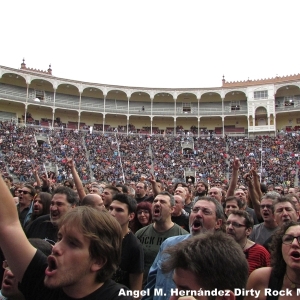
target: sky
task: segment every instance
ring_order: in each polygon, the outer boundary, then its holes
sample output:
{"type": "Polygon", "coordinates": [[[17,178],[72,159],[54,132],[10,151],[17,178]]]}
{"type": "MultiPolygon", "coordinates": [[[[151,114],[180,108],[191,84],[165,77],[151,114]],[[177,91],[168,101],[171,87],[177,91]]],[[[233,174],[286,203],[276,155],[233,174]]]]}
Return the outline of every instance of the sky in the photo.
{"type": "Polygon", "coordinates": [[[24,57],[27,67],[46,70],[51,62],[53,76],[87,82],[137,87],[166,88],[196,88],[221,87],[223,74],[226,81],[241,81],[249,79],[261,79],[300,73],[299,58],[299,22],[300,0],[250,0],[158,0],[147,1],[139,0],[93,0],[54,0],[50,1],[32,0],[16,0],[14,1],[2,1],[1,6],[0,65],[18,69],[24,57]]]}

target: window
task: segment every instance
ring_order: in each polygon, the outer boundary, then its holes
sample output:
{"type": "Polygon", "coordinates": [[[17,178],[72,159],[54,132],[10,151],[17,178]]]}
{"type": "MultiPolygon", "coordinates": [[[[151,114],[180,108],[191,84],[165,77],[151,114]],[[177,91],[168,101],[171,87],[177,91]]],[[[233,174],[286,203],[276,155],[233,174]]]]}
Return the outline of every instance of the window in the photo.
{"type": "Polygon", "coordinates": [[[37,98],[41,100],[44,100],[44,95],[45,97],[44,91],[39,90],[35,90],[36,95],[34,96],[37,98]]]}
{"type": "Polygon", "coordinates": [[[293,96],[287,96],[285,97],[284,98],[284,105],[287,106],[294,106],[294,100],[293,96]]]}
{"type": "Polygon", "coordinates": [[[268,91],[266,90],[262,91],[255,91],[254,94],[254,99],[267,99],[268,97],[268,91]]]}
{"type": "Polygon", "coordinates": [[[191,103],[183,103],[183,110],[182,108],[183,113],[191,113],[191,103]]]}
{"type": "Polygon", "coordinates": [[[231,111],[238,110],[240,110],[240,101],[231,101],[231,111]]]}

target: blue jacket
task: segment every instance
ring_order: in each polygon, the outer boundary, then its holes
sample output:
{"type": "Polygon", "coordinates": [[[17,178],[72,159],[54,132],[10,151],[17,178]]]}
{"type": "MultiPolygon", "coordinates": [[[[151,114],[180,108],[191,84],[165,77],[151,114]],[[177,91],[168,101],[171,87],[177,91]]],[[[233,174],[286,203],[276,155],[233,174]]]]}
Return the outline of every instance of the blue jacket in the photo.
{"type": "Polygon", "coordinates": [[[144,289],[148,294],[141,299],[144,300],[164,300],[169,299],[171,295],[170,290],[176,288],[172,278],[173,272],[167,273],[162,273],[161,266],[163,261],[167,259],[168,255],[162,253],[168,247],[175,245],[188,238],[191,237],[191,234],[186,235],[174,236],[167,239],[161,244],[160,249],[149,271],[147,283],[144,289]]]}
{"type": "Polygon", "coordinates": [[[25,227],[30,220],[31,218],[31,216],[33,212],[33,202],[35,201],[31,201],[30,207],[28,213],[27,213],[25,218],[23,224],[21,224],[23,227],[24,229],[25,227]]]}

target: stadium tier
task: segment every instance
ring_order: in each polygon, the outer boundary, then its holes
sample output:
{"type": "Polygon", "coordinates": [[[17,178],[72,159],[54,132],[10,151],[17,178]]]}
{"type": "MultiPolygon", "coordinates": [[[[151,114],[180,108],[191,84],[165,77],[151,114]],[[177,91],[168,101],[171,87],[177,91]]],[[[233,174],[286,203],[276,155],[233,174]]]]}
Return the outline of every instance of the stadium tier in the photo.
{"type": "Polygon", "coordinates": [[[289,76],[258,80],[249,80],[237,82],[227,82],[223,76],[222,86],[213,88],[158,89],[108,85],[60,78],[53,76],[51,66],[47,71],[43,71],[27,68],[24,60],[19,70],[0,65],[0,120],[12,120],[19,125],[25,125],[49,127],[63,127],[67,129],[81,129],[101,131],[117,131],[127,134],[131,133],[172,135],[176,134],[191,135],[198,137],[212,134],[223,137],[228,136],[245,136],[250,137],[260,135],[274,136],[281,131],[296,131],[300,129],[300,74],[289,76]]]}

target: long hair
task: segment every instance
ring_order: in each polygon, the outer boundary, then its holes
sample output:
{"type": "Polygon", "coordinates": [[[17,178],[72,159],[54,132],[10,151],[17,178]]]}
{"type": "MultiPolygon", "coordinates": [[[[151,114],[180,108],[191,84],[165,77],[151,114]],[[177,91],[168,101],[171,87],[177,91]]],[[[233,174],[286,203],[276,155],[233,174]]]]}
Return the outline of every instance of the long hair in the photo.
{"type": "Polygon", "coordinates": [[[149,213],[149,221],[147,225],[146,226],[152,223],[152,205],[151,203],[146,201],[141,201],[137,206],[134,218],[133,219],[130,223],[129,226],[132,232],[134,233],[144,226],[139,222],[137,215],[137,212],[140,210],[147,210],[149,213]]]}
{"type": "Polygon", "coordinates": [[[272,239],[272,241],[270,245],[271,255],[271,262],[270,264],[276,276],[280,277],[285,275],[286,269],[286,263],[284,260],[282,253],[282,238],[287,230],[289,228],[293,226],[300,226],[300,223],[294,221],[290,221],[290,222],[285,223],[281,226],[279,230],[276,231],[272,239]]]}
{"type": "Polygon", "coordinates": [[[31,217],[31,221],[32,221],[41,216],[46,215],[50,213],[50,205],[52,197],[53,196],[49,193],[44,192],[40,192],[34,196],[33,202],[35,201],[37,197],[39,197],[42,203],[43,207],[41,214],[38,215],[33,212],[31,217]]]}

